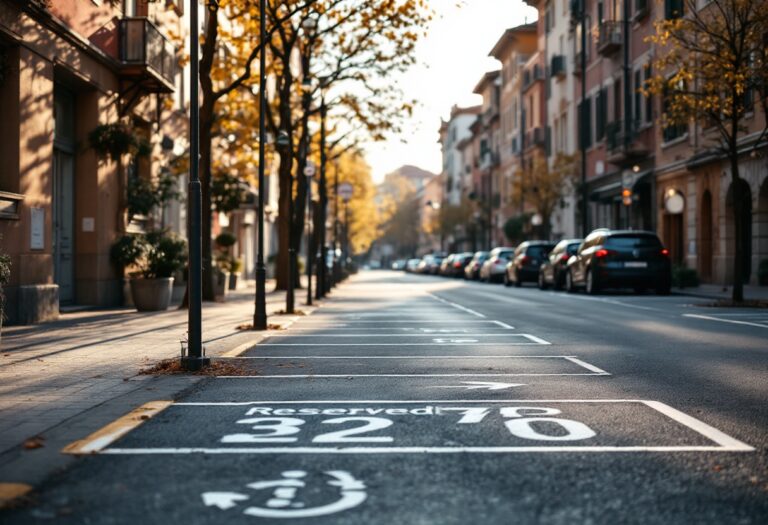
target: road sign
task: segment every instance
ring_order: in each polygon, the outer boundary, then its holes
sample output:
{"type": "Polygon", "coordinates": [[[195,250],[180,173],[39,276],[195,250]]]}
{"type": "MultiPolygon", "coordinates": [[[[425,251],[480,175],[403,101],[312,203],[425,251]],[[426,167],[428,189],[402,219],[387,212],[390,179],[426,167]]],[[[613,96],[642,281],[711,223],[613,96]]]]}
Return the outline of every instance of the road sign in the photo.
{"type": "Polygon", "coordinates": [[[352,184],[345,182],[339,184],[338,189],[338,195],[346,202],[350,200],[353,194],[354,190],[352,184]]]}
{"type": "Polygon", "coordinates": [[[315,175],[316,171],[316,170],[315,166],[313,162],[309,161],[305,167],[303,171],[305,176],[309,177],[313,177],[315,175]]]}

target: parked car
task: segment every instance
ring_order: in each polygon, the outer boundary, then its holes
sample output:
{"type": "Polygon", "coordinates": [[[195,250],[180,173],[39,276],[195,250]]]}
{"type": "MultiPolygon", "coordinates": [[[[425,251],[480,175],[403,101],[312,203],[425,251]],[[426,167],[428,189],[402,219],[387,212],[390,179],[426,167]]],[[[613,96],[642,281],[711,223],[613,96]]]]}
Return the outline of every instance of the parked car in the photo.
{"type": "Polygon", "coordinates": [[[451,265],[454,258],[457,254],[450,254],[443,259],[438,270],[438,274],[444,276],[448,275],[448,269],[451,265]]]}
{"type": "Polygon", "coordinates": [[[417,258],[413,258],[406,261],[405,271],[411,273],[418,273],[418,268],[422,260],[417,258]]]}
{"type": "Polygon", "coordinates": [[[463,277],[465,268],[469,264],[472,259],[474,254],[470,252],[465,252],[461,253],[449,255],[450,261],[446,264],[447,259],[442,262],[445,270],[441,272],[441,275],[452,277],[463,277]]]}
{"type": "Polygon", "coordinates": [[[633,288],[639,292],[651,287],[659,294],[669,294],[671,286],[671,264],[668,251],[663,245],[655,233],[643,231],[613,230],[595,230],[586,238],[574,256],[570,258],[566,275],[566,289],[571,293],[582,286],[587,293],[594,294],[605,288],[633,288]]]}
{"type": "Polygon", "coordinates": [[[549,253],[554,247],[554,243],[550,241],[531,240],[522,242],[515,250],[514,254],[506,266],[503,278],[505,286],[513,286],[520,287],[525,282],[537,282],[538,278],[539,268],[549,253]]]}
{"type": "Polygon", "coordinates": [[[514,254],[514,249],[509,247],[497,247],[490,251],[488,258],[481,267],[479,277],[481,281],[494,282],[502,282],[505,273],[507,264],[514,254]]]}
{"type": "Polygon", "coordinates": [[[403,259],[399,259],[395,261],[394,261],[391,266],[392,270],[400,271],[405,270],[406,264],[407,261],[403,259]]]}
{"type": "Polygon", "coordinates": [[[571,256],[575,255],[583,240],[581,239],[565,239],[558,242],[541,265],[538,274],[538,284],[540,289],[546,289],[550,286],[557,290],[561,290],[565,283],[565,276],[567,269],[567,263],[571,256]]]}
{"type": "Polygon", "coordinates": [[[465,268],[464,273],[464,278],[471,280],[475,280],[479,279],[480,270],[483,264],[488,258],[489,252],[485,251],[478,251],[474,253],[472,258],[465,268]]]}

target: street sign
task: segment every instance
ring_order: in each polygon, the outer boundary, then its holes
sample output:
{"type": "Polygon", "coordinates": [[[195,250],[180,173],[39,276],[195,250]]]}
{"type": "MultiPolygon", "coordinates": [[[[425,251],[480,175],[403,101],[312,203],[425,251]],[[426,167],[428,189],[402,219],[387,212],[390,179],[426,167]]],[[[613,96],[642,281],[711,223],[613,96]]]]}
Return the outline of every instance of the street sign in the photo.
{"type": "Polygon", "coordinates": [[[352,184],[345,182],[338,184],[338,194],[341,199],[346,202],[350,200],[353,194],[354,190],[352,184]]]}
{"type": "Polygon", "coordinates": [[[304,175],[307,177],[312,177],[314,176],[316,172],[316,168],[313,162],[309,161],[305,167],[303,171],[304,175]]]}

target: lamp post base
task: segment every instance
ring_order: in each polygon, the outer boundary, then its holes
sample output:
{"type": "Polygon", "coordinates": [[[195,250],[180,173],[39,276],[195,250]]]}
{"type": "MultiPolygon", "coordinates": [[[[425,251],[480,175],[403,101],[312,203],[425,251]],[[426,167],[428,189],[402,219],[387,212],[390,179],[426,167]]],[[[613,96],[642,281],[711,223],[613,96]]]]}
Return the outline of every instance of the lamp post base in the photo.
{"type": "Polygon", "coordinates": [[[210,365],[210,358],[206,357],[186,356],[181,357],[181,365],[184,370],[189,371],[198,371],[210,365]]]}
{"type": "Polygon", "coordinates": [[[255,309],[253,328],[255,330],[265,330],[268,328],[266,307],[266,294],[265,289],[266,269],[262,261],[261,263],[257,263],[256,274],[256,286],[255,309]]]}

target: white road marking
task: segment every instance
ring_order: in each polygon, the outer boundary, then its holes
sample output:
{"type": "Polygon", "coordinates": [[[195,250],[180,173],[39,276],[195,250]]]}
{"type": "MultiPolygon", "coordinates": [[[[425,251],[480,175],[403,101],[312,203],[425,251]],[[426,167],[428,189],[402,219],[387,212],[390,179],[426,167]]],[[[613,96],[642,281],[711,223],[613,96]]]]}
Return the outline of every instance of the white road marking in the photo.
{"type": "Polygon", "coordinates": [[[573,356],[569,356],[564,358],[574,363],[594,372],[601,375],[611,375],[611,374],[597,367],[579,359],[573,356]]]}
{"type": "MultiPolygon", "coordinates": [[[[361,356],[320,356],[316,355],[304,356],[299,355],[289,356],[281,356],[237,356],[222,358],[217,356],[213,359],[233,359],[237,360],[260,359],[332,359],[434,359],[509,359],[532,358],[546,359],[547,358],[559,358],[571,360],[575,356],[555,355],[471,355],[467,356],[457,355],[413,355],[403,356],[399,355],[385,356],[373,356],[369,355],[361,356]]],[[[577,363],[588,368],[593,366],[583,362],[577,363]]]]}
{"type": "Polygon", "coordinates": [[[465,373],[463,374],[309,374],[295,375],[291,374],[281,375],[250,375],[228,376],[214,376],[218,379],[273,379],[277,378],[286,379],[331,378],[346,378],[379,377],[401,378],[412,377],[532,377],[555,376],[601,376],[607,374],[587,373],[483,373],[465,373]]]}
{"type": "MultiPolygon", "coordinates": [[[[433,338],[437,336],[442,337],[502,337],[517,336],[517,334],[503,333],[482,333],[478,334],[457,332],[457,333],[434,332],[432,333],[392,333],[376,334],[376,337],[399,337],[403,338],[416,337],[429,337],[433,338]]],[[[266,336],[270,338],[283,337],[299,337],[304,338],[327,337],[363,337],[370,336],[370,333],[362,333],[358,334],[309,334],[305,335],[291,334],[277,334],[266,336]]]]}
{"type": "Polygon", "coordinates": [[[473,315],[481,318],[485,318],[485,315],[465,307],[455,303],[446,300],[431,293],[428,293],[429,296],[440,302],[451,306],[460,310],[464,311],[473,315]]]}
{"type": "Polygon", "coordinates": [[[343,448],[333,447],[283,447],[261,448],[216,448],[194,447],[166,448],[113,448],[102,450],[99,454],[126,455],[205,454],[215,455],[220,454],[443,454],[466,453],[551,453],[574,452],[578,453],[589,452],[752,452],[754,448],[743,444],[736,447],[710,446],[532,446],[506,447],[348,447],[343,448]]]}
{"type": "Polygon", "coordinates": [[[511,383],[491,382],[469,381],[462,381],[463,385],[452,385],[442,386],[444,385],[434,386],[434,388],[461,388],[469,390],[502,390],[520,386],[527,386],[524,384],[511,383]]]}
{"type": "Polygon", "coordinates": [[[768,328],[768,325],[764,324],[726,319],[696,314],[681,314],[685,317],[716,321],[733,324],[744,325],[764,328],[768,328]]]}
{"type": "Polygon", "coordinates": [[[538,344],[545,345],[551,345],[551,343],[538,337],[534,336],[530,334],[519,334],[538,344]]]}
{"type": "MultiPolygon", "coordinates": [[[[456,324],[479,323],[494,323],[494,321],[488,320],[469,320],[461,319],[460,321],[454,320],[357,320],[357,323],[364,324],[374,323],[381,324],[393,323],[402,324],[422,324],[429,323],[456,324]]],[[[302,320],[300,325],[328,324],[328,326],[340,326],[349,327],[355,324],[355,321],[346,321],[343,323],[329,323],[325,321],[318,320],[320,316],[314,316],[314,319],[302,320]]]]}
{"type": "Polygon", "coordinates": [[[490,321],[506,329],[513,329],[514,327],[507,324],[503,322],[496,320],[490,321]]]}
{"type": "Polygon", "coordinates": [[[664,310],[656,308],[632,304],[606,298],[594,297],[582,295],[570,294],[557,294],[557,296],[567,298],[580,300],[593,301],[622,306],[628,308],[650,311],[655,311],[660,312],[664,310]]]}
{"type": "MultiPolygon", "coordinates": [[[[447,346],[467,345],[470,344],[474,346],[492,346],[509,345],[513,346],[536,345],[551,345],[551,343],[536,336],[529,334],[524,334],[517,333],[513,334],[506,334],[506,337],[510,337],[525,338],[531,342],[480,342],[471,342],[467,341],[463,342],[459,339],[453,340],[449,340],[426,343],[339,343],[332,342],[324,343],[274,343],[270,342],[260,343],[257,346],[261,348],[275,346],[297,346],[301,347],[310,346],[354,346],[358,347],[365,346],[447,346]]],[[[434,338],[434,333],[429,335],[434,338]]],[[[466,334],[460,334],[461,337],[466,334]]]]}

